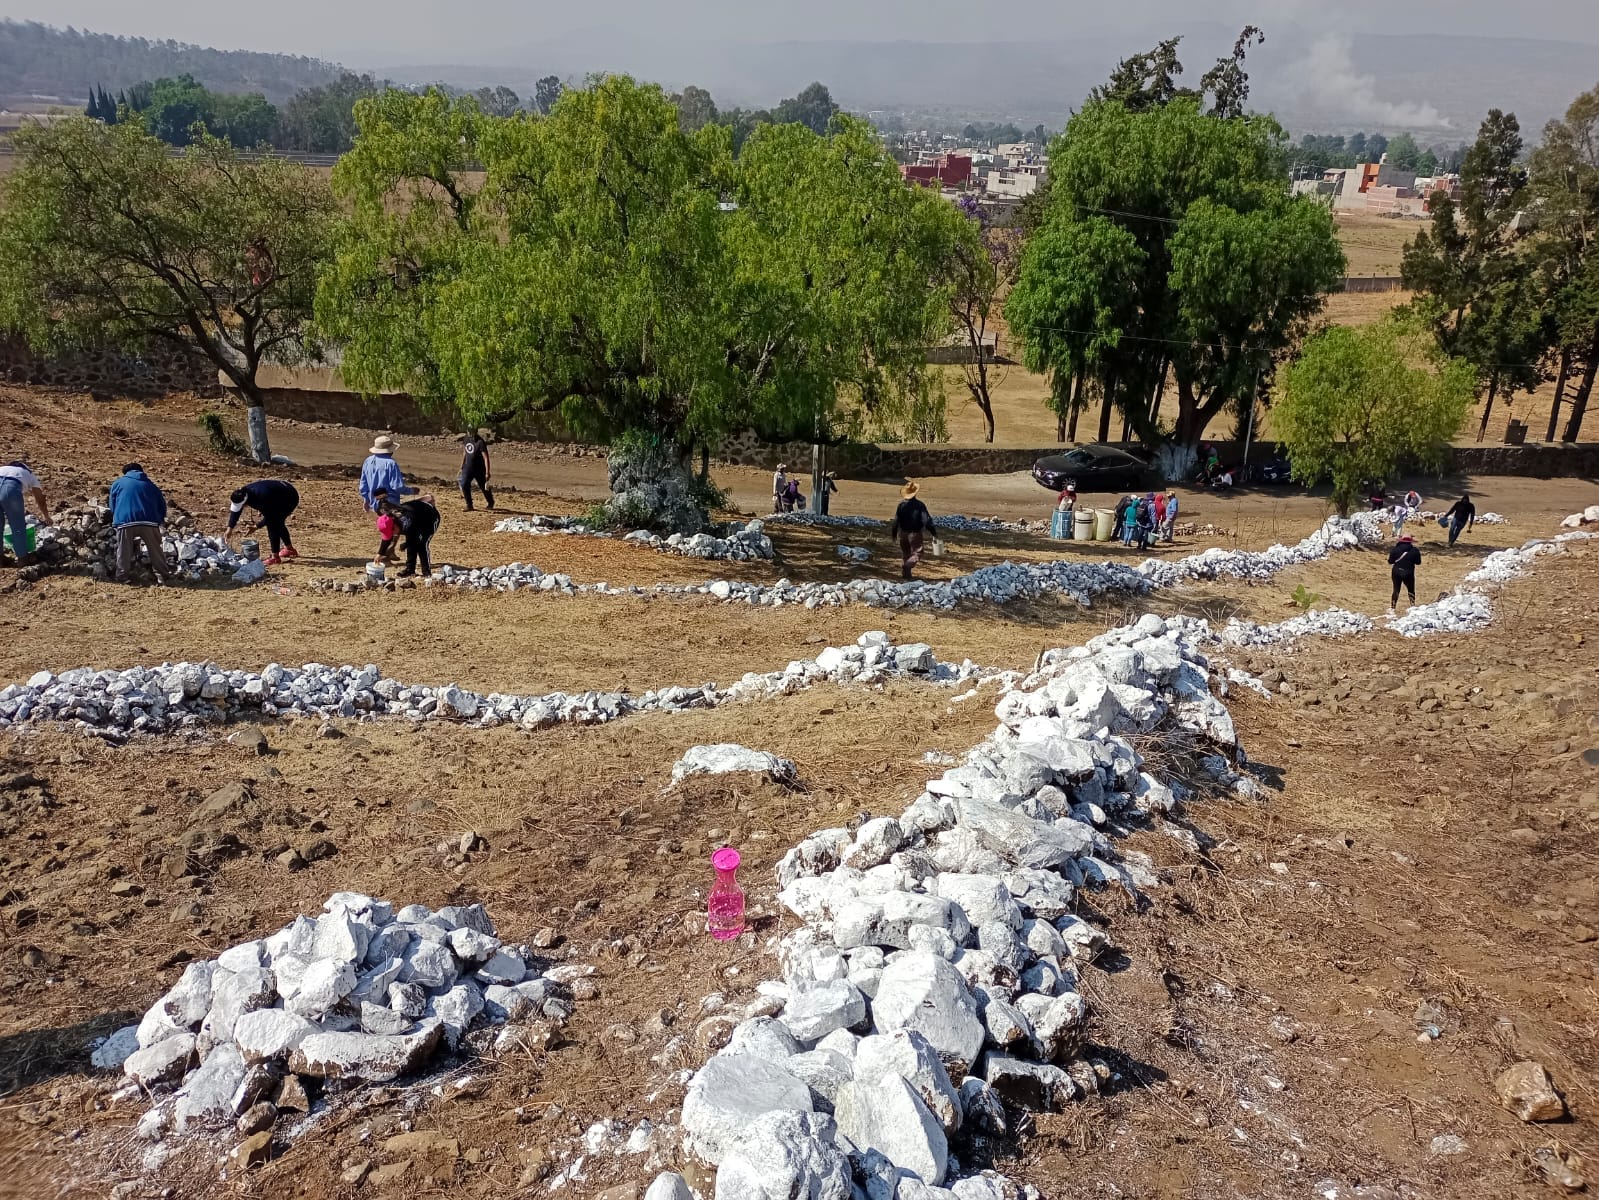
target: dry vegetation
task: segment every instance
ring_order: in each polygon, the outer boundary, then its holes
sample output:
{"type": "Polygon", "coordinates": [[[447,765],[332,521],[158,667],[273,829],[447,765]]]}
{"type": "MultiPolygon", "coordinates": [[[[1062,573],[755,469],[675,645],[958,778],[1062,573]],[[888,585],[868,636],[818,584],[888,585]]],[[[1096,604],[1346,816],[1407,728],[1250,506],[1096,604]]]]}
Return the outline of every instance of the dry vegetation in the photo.
{"type": "MultiPolygon", "coordinates": [[[[882,692],[826,687],[768,703],[550,732],[349,724],[332,740],[308,723],[266,726],[271,753],[259,758],[207,734],[110,745],[50,730],[0,734],[0,989],[0,1196],[102,1196],[137,1172],[136,1103],[109,1104],[110,1081],[87,1070],[85,1041],[146,1007],[192,958],[273,929],[341,887],[433,904],[482,900],[512,938],[551,924],[565,937],[557,953],[598,966],[598,987],[553,1050],[476,1067],[466,1088],[369,1089],[249,1176],[221,1184],[209,1163],[178,1177],[174,1196],[534,1196],[592,1119],[668,1118],[681,1093],[650,1082],[698,1059],[652,1061],[713,989],[737,995],[776,966],[760,949],[712,943],[697,932],[707,853],[723,836],[741,846],[761,937],[784,930],[769,868],[799,836],[863,812],[897,812],[921,788],[924,750],[963,751],[992,728],[991,698],[959,705],[935,687],[898,684],[882,692]],[[665,791],[670,764],[689,744],[736,740],[795,759],[802,788],[716,783],[665,791]],[[180,874],[194,803],[217,786],[248,778],[257,800],[207,843],[227,848],[180,874]],[[391,1164],[385,1140],[407,1128],[455,1136],[460,1157],[404,1169],[385,1186],[339,1182],[352,1163],[391,1164]],[[327,840],[337,852],[296,873],[277,865],[276,850],[327,840]],[[437,846],[468,829],[487,843],[463,863],[437,846]]],[[[1087,975],[1094,1044],[1122,1073],[1114,1094],[1036,1123],[1008,1170],[1051,1196],[1302,1197],[1324,1176],[1442,1198],[1542,1196],[1526,1155],[1548,1141],[1595,1157],[1595,834],[1599,789],[1578,753],[1599,741],[1599,651],[1588,637],[1599,552],[1581,546],[1507,589],[1496,626],[1481,635],[1406,642],[1387,634],[1236,660],[1259,673],[1278,666],[1298,690],[1269,703],[1245,692],[1231,698],[1244,743],[1273,789],[1260,804],[1215,796],[1190,809],[1202,854],[1162,836],[1135,836],[1164,874],[1141,911],[1106,893],[1084,907],[1108,925],[1120,950],[1087,975]],[[1521,1055],[1546,1062],[1574,1112],[1561,1126],[1523,1127],[1495,1104],[1492,1075],[1521,1055]],[[1413,1018],[1421,1000],[1445,1005],[1445,1037],[1418,1045],[1413,1018]],[[1465,1138],[1465,1155],[1432,1155],[1438,1133],[1465,1138]]],[[[1027,667],[1043,646],[1073,644],[1144,609],[1277,619],[1295,614],[1294,587],[1373,614],[1387,605],[1381,556],[1345,553],[1258,586],[1208,585],[1085,610],[1058,602],[946,614],[752,609],[691,601],[404,593],[341,598],[306,593],[309,577],[355,574],[372,541],[347,471],[365,446],[361,434],[277,426],[273,437],[322,447],[324,465],[287,470],[307,497],[298,528],[307,557],[258,588],[120,589],[69,576],[0,595],[0,680],[51,668],[209,656],[229,665],[370,660],[400,679],[522,691],[720,681],[773,668],[873,627],[993,666],[1027,667]]],[[[16,390],[0,393],[12,431],[57,497],[93,492],[132,456],[213,528],[240,467],[202,450],[184,408],[152,410],[16,390]]],[[[491,517],[446,507],[439,557],[483,565],[519,558],[587,580],[695,579],[730,573],[611,542],[490,534],[491,517]]],[[[1514,517],[1449,553],[1424,529],[1423,599],[1456,582],[1489,549],[1548,532],[1563,513],[1599,500],[1599,487],[1574,481],[1471,480],[1482,504],[1514,517]]],[[[1321,519],[1317,500],[1250,494],[1191,503],[1236,533],[1176,548],[1296,539],[1321,519]]],[[[525,490],[506,495],[510,511],[574,511],[603,465],[505,448],[496,469],[525,490]]],[[[1037,512],[1041,492],[1025,480],[933,480],[935,508],[1037,512]]],[[[837,576],[836,537],[778,528],[779,564],[738,568],[757,578],[837,576]]],[[[937,573],[1071,549],[1014,536],[955,538],[937,573]]],[[[609,1158],[563,1194],[584,1198],[640,1178],[636,1162],[609,1158]]],[[[892,485],[845,483],[840,510],[882,512],[892,485]]],[[[401,460],[445,464],[450,444],[413,440],[401,460]]],[[[881,534],[851,534],[882,570],[889,551],[881,534]]],[[[764,475],[730,472],[737,494],[760,500],[764,475]]],[[[1153,742],[1163,771],[1185,765],[1153,742]]]]}

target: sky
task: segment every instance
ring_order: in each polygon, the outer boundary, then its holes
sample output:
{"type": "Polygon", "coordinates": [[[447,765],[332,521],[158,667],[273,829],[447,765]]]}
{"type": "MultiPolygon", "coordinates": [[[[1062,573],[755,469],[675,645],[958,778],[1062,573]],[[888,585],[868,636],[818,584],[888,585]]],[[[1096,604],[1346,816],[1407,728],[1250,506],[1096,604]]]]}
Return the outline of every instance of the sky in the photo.
{"type": "Polygon", "coordinates": [[[836,0],[592,0],[579,4],[539,0],[276,0],[270,5],[221,4],[213,0],[0,0],[0,17],[209,45],[319,55],[360,67],[409,62],[494,62],[521,49],[562,42],[592,47],[613,30],[618,37],[675,42],[885,41],[1008,41],[1120,35],[1136,38],[1198,21],[1292,30],[1307,46],[1323,34],[1395,33],[1537,38],[1599,43],[1599,5],[1587,0],[1418,0],[1340,0],[1335,4],[1305,0],[1131,0],[1115,5],[1074,0],[836,0]]]}

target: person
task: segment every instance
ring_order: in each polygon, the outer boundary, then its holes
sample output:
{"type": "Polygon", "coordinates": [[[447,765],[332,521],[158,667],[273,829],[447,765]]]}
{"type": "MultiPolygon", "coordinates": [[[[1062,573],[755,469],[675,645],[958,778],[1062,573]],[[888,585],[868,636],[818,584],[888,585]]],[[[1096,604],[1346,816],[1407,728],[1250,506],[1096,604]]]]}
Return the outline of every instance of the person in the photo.
{"type": "Polygon", "coordinates": [[[819,495],[819,511],[821,515],[828,515],[830,510],[830,495],[838,492],[836,481],[836,476],[834,472],[828,472],[824,475],[819,495]]]}
{"type": "Polygon", "coordinates": [[[380,511],[392,516],[405,536],[406,565],[397,575],[402,578],[416,576],[419,561],[423,578],[431,578],[430,543],[440,524],[440,515],[429,496],[398,503],[381,488],[376,498],[380,511]]]}
{"type": "Polygon", "coordinates": [[[1153,491],[1138,501],[1135,510],[1135,541],[1140,550],[1145,551],[1149,550],[1156,523],[1156,497],[1153,491]]]}
{"type": "Polygon", "coordinates": [[[46,525],[52,524],[47,498],[37,477],[21,459],[0,467],[0,526],[9,527],[17,567],[31,566],[36,560],[34,555],[28,551],[26,520],[26,498],[31,497],[46,525]]]}
{"type": "Polygon", "coordinates": [[[1234,485],[1235,477],[1233,468],[1227,467],[1220,472],[1215,478],[1214,487],[1218,490],[1224,490],[1231,489],[1234,485]]]}
{"type": "Polygon", "coordinates": [[[492,512],[495,507],[495,499],[490,483],[492,475],[489,448],[492,432],[484,427],[468,433],[464,437],[463,458],[459,478],[459,485],[465,501],[465,511],[474,511],[472,486],[475,482],[483,496],[488,510],[492,512]]]}
{"type": "Polygon", "coordinates": [[[395,440],[386,434],[376,438],[362,467],[359,490],[367,510],[375,512],[377,493],[382,489],[391,499],[404,495],[412,495],[418,492],[417,488],[404,486],[402,473],[393,456],[396,448],[395,440]]]}
{"type": "Polygon", "coordinates": [[[1129,495],[1123,499],[1121,506],[1122,510],[1121,516],[1122,542],[1124,546],[1131,546],[1137,537],[1138,513],[1140,498],[1134,495],[1129,495]]]}
{"type": "Polygon", "coordinates": [[[897,538],[902,554],[902,579],[912,579],[912,570],[919,561],[925,538],[936,535],[936,527],[928,509],[918,497],[919,486],[912,480],[902,487],[902,497],[889,528],[890,538],[897,538]]]}
{"type": "Polygon", "coordinates": [[[1125,523],[1128,501],[1128,497],[1122,496],[1118,500],[1113,509],[1113,522],[1111,540],[1116,541],[1123,541],[1125,532],[1125,523]]]}
{"type": "Polygon", "coordinates": [[[1403,535],[1391,550],[1389,556],[1393,588],[1389,611],[1390,616],[1397,607],[1401,586],[1408,592],[1410,607],[1415,606],[1415,569],[1421,560],[1421,553],[1410,535],[1403,535]]]}
{"type": "Polygon", "coordinates": [[[1199,475],[1199,480],[1202,485],[1210,485],[1216,477],[1220,469],[1220,459],[1218,449],[1208,444],[1201,444],[1200,453],[1202,464],[1199,475]]]}
{"type": "Polygon", "coordinates": [[[380,509],[376,517],[375,526],[380,539],[380,543],[377,553],[372,561],[377,564],[394,565],[394,545],[399,533],[399,525],[394,515],[380,509]]]}
{"type": "Polygon", "coordinates": [[[162,544],[160,528],[167,516],[167,505],[162,491],[148,477],[139,463],[133,462],[124,466],[122,475],[110,485],[109,495],[113,524],[117,535],[116,580],[121,583],[131,582],[133,569],[141,543],[158,583],[165,584],[169,571],[162,544]]]}
{"type": "Polygon", "coordinates": [[[226,538],[230,545],[235,528],[245,507],[253,508],[260,516],[247,533],[264,526],[268,531],[271,554],[265,561],[267,565],[277,565],[285,558],[291,559],[299,557],[287,527],[287,519],[297,508],[299,501],[298,491],[289,482],[273,479],[257,480],[234,491],[230,497],[231,505],[226,538]]]}
{"type": "Polygon", "coordinates": [[[1179,499],[1174,490],[1169,490],[1167,494],[1161,530],[1161,540],[1168,544],[1173,542],[1175,526],[1179,509],[1179,499]]]}
{"type": "Polygon", "coordinates": [[[1412,514],[1420,508],[1423,497],[1414,489],[1409,489],[1404,498],[1404,505],[1412,514]]]}
{"type": "Polygon", "coordinates": [[[787,487],[787,464],[780,462],[776,468],[773,479],[773,513],[779,513],[783,511],[783,500],[787,487]]]}
{"type": "Polygon", "coordinates": [[[1057,511],[1068,513],[1074,513],[1077,499],[1075,483],[1068,481],[1058,495],[1057,511]]]}
{"type": "Polygon", "coordinates": [[[1381,512],[1388,507],[1385,487],[1380,483],[1375,485],[1369,498],[1369,507],[1372,512],[1381,512]]]}
{"type": "Polygon", "coordinates": [[[1442,521],[1447,523],[1448,533],[1448,543],[1452,548],[1463,529],[1468,531],[1474,526],[1475,514],[1475,507],[1467,492],[1442,515],[1442,521]]]}
{"type": "Polygon", "coordinates": [[[805,507],[805,501],[803,497],[798,478],[788,480],[783,498],[783,508],[784,512],[803,511],[805,507]]]}

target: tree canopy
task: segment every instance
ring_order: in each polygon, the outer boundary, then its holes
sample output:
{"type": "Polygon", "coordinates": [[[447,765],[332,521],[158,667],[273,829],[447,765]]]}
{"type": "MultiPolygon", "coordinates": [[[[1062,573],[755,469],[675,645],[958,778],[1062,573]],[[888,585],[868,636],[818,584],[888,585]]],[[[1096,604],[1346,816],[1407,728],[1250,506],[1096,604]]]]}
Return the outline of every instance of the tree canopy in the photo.
{"type": "Polygon", "coordinates": [[[392,93],[357,105],[361,136],[334,172],[334,186],[351,207],[317,298],[318,327],[344,345],[344,376],[365,391],[397,387],[479,422],[527,409],[558,410],[571,428],[596,438],[643,430],[688,448],[751,426],[774,435],[811,434],[916,385],[922,351],[947,320],[945,294],[929,285],[961,227],[961,216],[937,198],[906,187],[866,125],[840,117],[826,138],[802,124],[761,125],[734,159],[730,130],[716,125],[685,131],[678,107],[657,88],[612,76],[563,93],[546,119],[487,117],[468,101],[392,93]],[[481,186],[465,169],[480,162],[481,186]]]}
{"type": "MultiPolygon", "coordinates": [[[[1139,435],[1154,443],[1170,437],[1169,471],[1184,472],[1208,423],[1230,404],[1253,402],[1257,381],[1304,336],[1326,293],[1344,273],[1344,259],[1328,214],[1308,200],[1287,197],[1280,128],[1268,116],[1209,116],[1192,97],[1161,103],[1096,101],[1077,113],[1051,148],[1051,182],[1036,252],[1028,251],[1013,298],[1012,327],[1029,339],[1042,338],[1037,355],[1029,343],[1029,360],[1061,372],[1089,372],[1105,401],[1102,436],[1114,403],[1139,435]],[[1169,430],[1158,427],[1152,403],[1168,373],[1176,388],[1179,412],[1169,430]],[[1057,278],[1084,269],[1096,272],[1092,278],[1057,278]]],[[[1171,69],[1164,54],[1156,54],[1139,95],[1164,94],[1171,69]]]]}
{"type": "Polygon", "coordinates": [[[1307,341],[1300,356],[1284,370],[1273,415],[1274,425],[1289,457],[1295,478],[1309,485],[1330,478],[1339,514],[1347,515],[1360,496],[1364,481],[1386,479],[1404,462],[1436,468],[1474,399],[1474,370],[1465,361],[1444,357],[1426,331],[1413,322],[1392,317],[1359,329],[1341,326],[1326,329],[1307,341]]]}
{"type": "MultiPolygon", "coordinates": [[[[198,349],[239,389],[247,404],[258,411],[264,401],[255,378],[267,355],[291,358],[298,354],[334,212],[326,182],[307,169],[282,161],[244,162],[222,141],[204,134],[178,158],[136,120],[109,128],[81,117],[44,127],[25,127],[15,135],[19,161],[0,192],[0,327],[18,330],[40,349],[105,344],[135,348],[155,340],[198,349]]],[[[265,421],[254,420],[255,455],[266,457],[265,421]]]]}

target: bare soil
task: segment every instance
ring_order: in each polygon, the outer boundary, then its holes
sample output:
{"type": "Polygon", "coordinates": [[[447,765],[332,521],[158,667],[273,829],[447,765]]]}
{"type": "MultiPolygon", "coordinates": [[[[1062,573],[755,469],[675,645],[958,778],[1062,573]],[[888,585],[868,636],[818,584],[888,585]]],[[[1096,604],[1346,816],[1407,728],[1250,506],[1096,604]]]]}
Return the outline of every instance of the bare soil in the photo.
{"type": "MultiPolygon", "coordinates": [[[[700,998],[718,989],[737,999],[778,969],[763,945],[793,921],[774,905],[771,865],[798,837],[862,813],[899,812],[929,775],[923,751],[962,752],[991,731],[993,692],[960,704],[949,690],[905,683],[882,690],[822,687],[777,701],[542,733],[386,724],[268,724],[261,758],[212,735],[111,744],[44,729],[0,735],[0,1197],[108,1196],[118,1179],[138,1179],[137,1103],[109,1103],[114,1081],[88,1069],[85,1043],[146,1008],[193,958],[274,929],[342,887],[428,904],[482,900],[509,938],[554,926],[558,955],[597,966],[597,987],[551,1050],[470,1066],[470,1085],[367,1090],[286,1144],[263,1169],[220,1182],[216,1162],[180,1162],[139,1196],[505,1196],[541,1194],[591,1120],[669,1119],[682,1094],[663,1081],[702,1058],[692,1039],[700,998]],[[795,759],[802,786],[716,782],[668,788],[670,765],[690,744],[738,740],[795,759]],[[721,946],[699,932],[709,851],[726,840],[742,848],[758,940],[721,946]],[[407,1128],[457,1138],[458,1157],[414,1162],[385,1184],[340,1182],[348,1166],[404,1163],[384,1142],[407,1128]],[[196,821],[197,801],[224,784],[245,780],[254,802],[220,821],[196,821]],[[300,871],[280,867],[276,852],[319,841],[334,851],[300,871]],[[469,830],[486,844],[466,858],[439,848],[469,830]]],[[[1591,631],[1599,552],[1581,543],[1504,590],[1494,626],[1479,635],[1407,641],[1388,634],[1231,658],[1258,673],[1277,666],[1296,690],[1270,701],[1236,689],[1228,702],[1268,794],[1260,803],[1211,795],[1188,810],[1202,853],[1152,831],[1129,835],[1164,873],[1141,910],[1109,893],[1084,898],[1118,945],[1086,978],[1096,1047],[1121,1073],[1111,1094],[1032,1123],[1004,1169],[1055,1196],[1302,1197],[1323,1177],[1424,1197],[1545,1196],[1528,1152],[1553,1143],[1599,1161],[1594,1125],[1598,775],[1579,755],[1599,743],[1599,655],[1591,631]],[[1553,1126],[1524,1126],[1496,1104],[1494,1074],[1521,1056],[1545,1063],[1573,1114],[1553,1126]],[[1418,1002],[1442,1004],[1443,1037],[1417,1042],[1418,1002]],[[1465,1139],[1464,1155],[1429,1152],[1441,1132],[1465,1139]]],[[[1257,587],[1217,583],[1083,609],[1061,602],[947,614],[753,609],[695,601],[406,593],[336,598],[304,590],[316,575],[353,576],[372,547],[348,472],[365,446],[287,473],[307,497],[298,530],[308,557],[257,588],[118,588],[66,576],[0,593],[0,680],[51,668],[208,656],[231,665],[370,660],[403,679],[522,691],[734,680],[876,628],[993,666],[1029,667],[1042,646],[1071,645],[1143,609],[1283,619],[1298,585],[1332,603],[1380,614],[1388,591],[1380,554],[1345,552],[1257,587]]],[[[91,491],[133,457],[215,529],[241,467],[210,455],[157,412],[11,390],[0,401],[54,497],[91,491]]],[[[607,541],[490,534],[491,517],[447,511],[440,556],[475,565],[522,559],[587,580],[706,579],[734,572],[607,541]]],[[[1592,483],[1473,480],[1479,503],[1513,517],[1450,552],[1424,529],[1423,600],[1452,585],[1490,549],[1551,532],[1558,517],[1599,499],[1592,483]]],[[[1247,546],[1300,537],[1322,518],[1316,500],[1243,494],[1202,503],[1247,546]]],[[[882,570],[885,541],[776,528],[782,562],[747,567],[750,578],[835,578],[837,541],[871,545],[882,570]]],[[[1071,548],[1015,536],[955,538],[939,573],[1071,548]]],[[[556,480],[555,465],[604,473],[596,463],[527,454],[529,481],[559,495],[507,494],[514,511],[576,511],[583,498],[556,480]]],[[[605,1157],[563,1193],[582,1198],[649,1177],[636,1159],[605,1157]]],[[[959,498],[1005,496],[1005,481],[957,478],[932,488],[959,498]]],[[[881,485],[848,485],[844,496],[871,512],[881,485]]],[[[1149,743],[1160,770],[1186,771],[1168,744],[1149,743]]],[[[329,448],[361,439],[306,431],[329,448]]]]}

